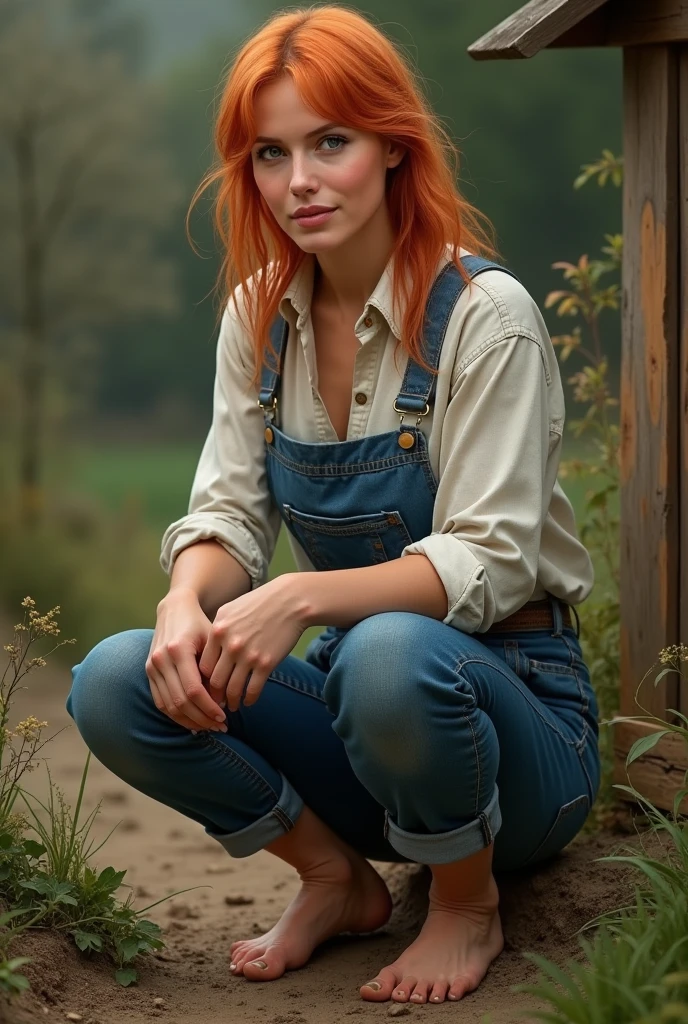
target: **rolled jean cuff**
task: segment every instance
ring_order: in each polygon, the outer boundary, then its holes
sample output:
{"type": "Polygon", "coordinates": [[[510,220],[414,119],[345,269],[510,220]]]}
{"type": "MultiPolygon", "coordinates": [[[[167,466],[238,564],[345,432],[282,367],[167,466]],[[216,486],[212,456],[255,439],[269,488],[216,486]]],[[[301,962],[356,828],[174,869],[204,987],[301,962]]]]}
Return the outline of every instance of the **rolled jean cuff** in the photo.
{"type": "Polygon", "coordinates": [[[281,772],[282,790],[278,801],[272,809],[256,821],[240,830],[226,834],[214,832],[207,828],[205,830],[207,834],[218,841],[232,857],[238,858],[250,856],[293,828],[304,806],[302,799],[281,772]]]}
{"type": "Polygon", "coordinates": [[[463,859],[476,853],[490,845],[501,827],[502,821],[498,798],[498,789],[496,785],[494,793],[487,807],[472,821],[452,831],[441,833],[420,834],[402,830],[390,819],[388,811],[385,815],[385,835],[394,849],[408,859],[425,864],[439,864],[450,863],[463,859]]]}

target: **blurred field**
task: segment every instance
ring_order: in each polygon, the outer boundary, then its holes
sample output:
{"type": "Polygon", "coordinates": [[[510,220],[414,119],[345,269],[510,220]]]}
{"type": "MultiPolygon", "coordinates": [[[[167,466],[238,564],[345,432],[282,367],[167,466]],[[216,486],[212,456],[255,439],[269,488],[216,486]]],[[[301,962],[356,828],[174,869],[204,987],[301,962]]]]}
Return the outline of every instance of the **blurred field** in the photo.
{"type": "MultiPolygon", "coordinates": [[[[123,629],[155,626],[155,605],[166,592],[169,583],[159,564],[160,541],[167,526],[187,513],[190,488],[201,447],[200,441],[183,445],[108,443],[102,441],[55,447],[49,457],[46,484],[49,512],[38,536],[6,536],[0,555],[7,567],[1,596],[6,607],[15,608],[26,593],[35,597],[42,608],[61,604],[64,635],[77,637],[77,646],[60,651],[66,660],[78,661],[99,640],[123,629]]],[[[271,578],[294,569],[286,533],[282,529],[270,570],[271,578]]],[[[562,486],[571,499],[579,524],[583,521],[587,480],[561,479],[562,486]]],[[[564,458],[585,458],[586,446],[566,438],[564,458]]],[[[294,652],[300,656],[319,629],[315,627],[305,632],[294,652]]],[[[596,583],[604,579],[603,567],[596,566],[596,583]]]]}

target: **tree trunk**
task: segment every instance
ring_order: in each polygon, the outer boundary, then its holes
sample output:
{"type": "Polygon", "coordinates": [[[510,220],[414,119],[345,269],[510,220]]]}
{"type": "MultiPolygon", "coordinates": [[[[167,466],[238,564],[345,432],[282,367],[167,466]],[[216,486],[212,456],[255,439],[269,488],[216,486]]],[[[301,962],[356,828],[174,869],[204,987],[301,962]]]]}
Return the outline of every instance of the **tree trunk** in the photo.
{"type": "Polygon", "coordinates": [[[43,287],[44,271],[44,255],[40,233],[40,219],[35,146],[35,139],[29,124],[16,134],[15,151],[17,165],[21,235],[21,275],[20,312],[21,336],[19,386],[21,403],[19,445],[19,483],[20,509],[23,525],[33,529],[40,520],[43,508],[42,469],[42,451],[44,420],[46,333],[43,287]]]}

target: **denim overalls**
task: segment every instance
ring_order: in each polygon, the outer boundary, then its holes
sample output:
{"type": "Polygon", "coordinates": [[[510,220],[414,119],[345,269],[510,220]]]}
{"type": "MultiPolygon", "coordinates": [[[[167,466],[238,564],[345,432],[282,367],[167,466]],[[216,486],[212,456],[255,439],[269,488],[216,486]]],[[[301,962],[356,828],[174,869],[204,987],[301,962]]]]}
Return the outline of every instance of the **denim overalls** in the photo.
{"type": "MultiPolygon", "coordinates": [[[[196,820],[234,856],[248,856],[292,828],[305,802],[345,840],[371,859],[446,863],[461,859],[495,842],[494,866],[496,870],[536,863],[561,850],[581,828],[599,789],[597,706],[576,631],[563,623],[561,602],[550,594],[554,627],[470,635],[433,618],[408,612],[387,612],[367,617],[349,629],[328,627],[310,645],[303,660],[291,654],[275,667],[257,703],[227,715],[228,733],[189,732],[156,710],[144,670],[153,631],[132,629],[103,641],[76,667],[68,707],[89,747],[110,769],[137,788],[196,820]]],[[[401,417],[398,430],[342,442],[308,443],[289,438],[277,426],[279,384],[289,325],[279,316],[270,331],[276,355],[263,370],[259,400],[265,411],[265,450],[269,489],[287,527],[318,570],[351,569],[396,559],[406,545],[431,533],[436,485],[421,424],[433,401],[435,377],[410,359],[394,407],[401,417]]],[[[439,273],[426,306],[425,359],[436,369],[448,320],[465,283],[450,263],[439,273]]],[[[461,260],[471,276],[498,265],[473,256],[461,260]]]]}

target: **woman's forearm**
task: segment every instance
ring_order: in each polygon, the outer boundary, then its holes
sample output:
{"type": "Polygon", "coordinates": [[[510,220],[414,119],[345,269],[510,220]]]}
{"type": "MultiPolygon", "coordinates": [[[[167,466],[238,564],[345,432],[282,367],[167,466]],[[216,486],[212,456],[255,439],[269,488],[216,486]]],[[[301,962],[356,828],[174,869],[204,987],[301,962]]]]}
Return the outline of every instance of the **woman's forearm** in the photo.
{"type": "Polygon", "coordinates": [[[296,573],[292,581],[297,595],[304,603],[306,625],[328,625],[348,627],[371,615],[386,611],[410,611],[441,620],[447,615],[447,595],[443,584],[429,559],[424,554],[413,554],[384,563],[353,569],[296,573]]]}
{"type": "Polygon", "coordinates": [[[248,574],[235,558],[217,541],[211,539],[197,542],[183,549],[175,559],[170,579],[170,585],[168,597],[184,591],[191,591],[195,593],[204,612],[212,622],[219,607],[251,590],[251,580],[248,574]]]}

